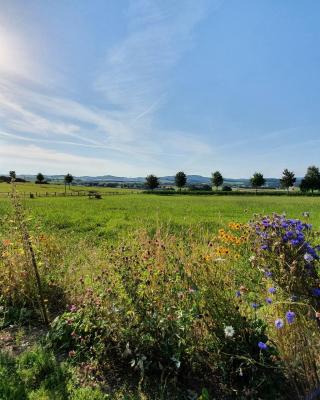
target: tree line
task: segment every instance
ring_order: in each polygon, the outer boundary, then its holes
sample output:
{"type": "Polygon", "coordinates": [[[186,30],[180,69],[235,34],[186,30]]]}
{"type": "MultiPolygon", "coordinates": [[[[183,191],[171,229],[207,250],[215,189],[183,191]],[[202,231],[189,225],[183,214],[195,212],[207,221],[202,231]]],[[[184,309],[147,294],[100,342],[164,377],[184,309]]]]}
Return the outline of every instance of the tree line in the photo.
{"type": "MultiPolygon", "coordinates": [[[[304,177],[301,181],[299,187],[302,192],[307,192],[311,191],[312,193],[316,190],[320,191],[320,172],[318,167],[314,166],[309,166],[304,177]]],[[[293,171],[289,171],[288,169],[284,169],[280,182],[281,188],[286,189],[289,193],[289,189],[295,185],[296,181],[296,177],[293,171]]],[[[257,190],[266,184],[266,180],[261,172],[255,172],[250,179],[251,187],[257,190]]],[[[154,190],[160,186],[160,181],[158,177],[150,173],[145,179],[145,185],[147,189],[154,190]]],[[[175,185],[178,189],[180,191],[187,185],[187,175],[182,171],[178,171],[175,176],[175,185]]],[[[224,179],[220,171],[216,171],[211,174],[211,184],[217,189],[223,185],[224,179]]],[[[12,179],[21,182],[26,180],[16,177],[16,171],[9,171],[9,177],[3,177],[5,182],[10,182],[12,179]]],[[[64,177],[64,184],[70,188],[71,183],[74,181],[74,177],[68,172],[64,177]]],[[[48,183],[43,175],[40,171],[36,177],[35,184],[44,184],[48,183]]]]}
{"type": "MultiPolygon", "coordinates": [[[[314,166],[309,166],[307,171],[299,186],[302,192],[306,192],[311,191],[312,193],[316,190],[320,190],[320,172],[318,167],[314,166]]],[[[288,169],[284,169],[280,182],[281,188],[286,189],[289,193],[289,189],[295,185],[296,181],[296,177],[293,171],[289,171],[288,169]]],[[[257,190],[266,184],[266,180],[261,172],[255,172],[250,179],[251,187],[257,190]]],[[[160,181],[158,177],[150,173],[145,180],[145,186],[152,191],[160,186],[160,181]]],[[[187,175],[182,171],[178,171],[175,176],[175,186],[181,191],[183,187],[185,187],[187,183],[187,175]]],[[[224,179],[220,171],[216,171],[211,174],[211,184],[217,189],[223,185],[224,179]]]]}

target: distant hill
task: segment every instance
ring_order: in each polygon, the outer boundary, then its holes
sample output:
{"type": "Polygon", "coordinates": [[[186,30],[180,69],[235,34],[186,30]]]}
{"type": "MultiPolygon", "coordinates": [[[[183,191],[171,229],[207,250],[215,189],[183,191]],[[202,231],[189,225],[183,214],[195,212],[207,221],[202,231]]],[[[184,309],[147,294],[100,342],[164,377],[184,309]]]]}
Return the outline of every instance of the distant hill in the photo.
{"type": "MultiPolygon", "coordinates": [[[[141,184],[145,181],[145,177],[119,177],[111,175],[104,175],[100,176],[82,176],[74,177],[76,183],[83,184],[91,184],[98,183],[96,184],[109,183],[117,183],[121,184],[130,183],[137,183],[141,184]]],[[[235,187],[251,187],[250,179],[246,178],[224,178],[224,184],[235,187]]],[[[211,184],[210,177],[206,177],[199,175],[188,175],[187,180],[188,184],[211,184]]],[[[280,182],[279,178],[266,178],[266,183],[265,187],[275,188],[280,186],[280,182]]],[[[173,176],[163,176],[159,177],[161,184],[168,185],[173,185],[175,177],[173,176]]],[[[46,179],[53,182],[62,182],[65,176],[61,175],[46,175],[46,179]]],[[[37,175],[18,175],[18,177],[31,181],[35,181],[37,175]]],[[[302,178],[297,178],[297,185],[300,183],[302,178]]]]}

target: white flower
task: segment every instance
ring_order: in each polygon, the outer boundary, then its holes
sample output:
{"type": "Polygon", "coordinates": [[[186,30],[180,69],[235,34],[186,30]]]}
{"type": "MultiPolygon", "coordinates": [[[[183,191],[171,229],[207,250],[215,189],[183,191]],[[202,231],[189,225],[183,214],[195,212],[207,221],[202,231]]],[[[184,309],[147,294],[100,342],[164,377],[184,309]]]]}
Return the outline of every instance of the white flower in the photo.
{"type": "Polygon", "coordinates": [[[304,260],[308,263],[311,263],[313,260],[313,256],[310,254],[306,253],[304,256],[304,260]]]}
{"type": "Polygon", "coordinates": [[[226,326],[224,330],[225,336],[228,337],[233,337],[233,336],[235,332],[233,327],[231,326],[226,326]]]}

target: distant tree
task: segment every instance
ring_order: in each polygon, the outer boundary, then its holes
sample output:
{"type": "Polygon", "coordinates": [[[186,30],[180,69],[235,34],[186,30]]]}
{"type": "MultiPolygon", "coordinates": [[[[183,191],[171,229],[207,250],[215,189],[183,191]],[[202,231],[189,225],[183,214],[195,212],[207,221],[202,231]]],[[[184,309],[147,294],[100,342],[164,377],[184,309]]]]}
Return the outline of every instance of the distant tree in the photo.
{"type": "Polygon", "coordinates": [[[65,186],[68,184],[70,190],[70,185],[73,181],[74,178],[73,177],[69,172],[64,178],[65,186]]]}
{"type": "Polygon", "coordinates": [[[159,180],[156,176],[151,174],[146,177],[145,184],[148,189],[153,190],[159,186],[159,180]]]}
{"type": "Polygon", "coordinates": [[[307,191],[310,190],[313,194],[314,190],[319,190],[320,188],[320,172],[318,167],[314,166],[310,166],[309,168],[308,166],[307,172],[304,178],[304,184],[307,191]]]}
{"type": "Polygon", "coordinates": [[[212,180],[212,185],[216,187],[216,191],[220,185],[221,187],[222,185],[224,180],[220,172],[219,171],[215,171],[212,175],[211,182],[212,180]]]}
{"type": "Polygon", "coordinates": [[[289,192],[289,188],[293,186],[296,181],[296,178],[294,172],[290,171],[287,169],[286,168],[283,172],[282,178],[280,180],[281,187],[287,190],[287,192],[289,192]]]}
{"type": "Polygon", "coordinates": [[[9,171],[9,178],[10,176],[11,180],[15,180],[16,178],[16,172],[14,171],[9,171]]]}
{"type": "Polygon", "coordinates": [[[177,172],[175,176],[175,185],[179,188],[180,192],[182,188],[183,187],[185,186],[187,181],[187,177],[185,173],[181,171],[179,172],[177,172]]]}
{"type": "Polygon", "coordinates": [[[304,193],[309,191],[310,189],[309,190],[308,185],[305,179],[303,178],[300,183],[300,191],[304,193]]]}
{"type": "Polygon", "coordinates": [[[262,173],[255,172],[250,180],[251,182],[252,187],[256,189],[257,192],[257,189],[265,184],[265,178],[264,178],[262,173]]]}
{"type": "Polygon", "coordinates": [[[39,183],[40,184],[44,182],[45,180],[45,178],[43,174],[39,172],[36,177],[36,183],[39,183]]]}

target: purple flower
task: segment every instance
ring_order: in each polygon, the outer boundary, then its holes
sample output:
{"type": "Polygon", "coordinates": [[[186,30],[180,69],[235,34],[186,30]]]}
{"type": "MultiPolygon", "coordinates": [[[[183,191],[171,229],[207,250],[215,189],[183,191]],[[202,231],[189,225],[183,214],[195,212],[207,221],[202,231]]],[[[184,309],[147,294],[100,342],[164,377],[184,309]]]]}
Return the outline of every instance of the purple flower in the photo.
{"type": "Polygon", "coordinates": [[[236,291],[236,297],[240,297],[241,296],[241,292],[239,291],[240,290],[236,291]]]}
{"type": "Polygon", "coordinates": [[[268,292],[272,294],[274,294],[276,292],[276,288],[274,287],[272,287],[268,289],[268,292]]]}
{"type": "Polygon", "coordinates": [[[259,306],[260,305],[256,303],[252,303],[252,307],[255,309],[257,309],[259,306]]]}
{"type": "Polygon", "coordinates": [[[288,323],[291,324],[294,322],[296,314],[295,316],[295,313],[292,311],[288,311],[286,314],[286,318],[288,323]]]}
{"type": "Polygon", "coordinates": [[[262,350],[267,350],[268,348],[267,344],[263,342],[260,341],[258,344],[258,347],[262,350]]]}
{"type": "Polygon", "coordinates": [[[268,245],[262,245],[261,248],[261,250],[267,250],[268,249],[268,245]]]}
{"type": "Polygon", "coordinates": [[[265,272],[265,276],[268,278],[270,278],[272,276],[272,272],[268,271],[267,269],[265,272]]]}
{"type": "Polygon", "coordinates": [[[266,298],[266,303],[271,304],[272,303],[272,299],[269,297],[266,298]]]}
{"type": "Polygon", "coordinates": [[[312,290],[312,294],[317,297],[319,297],[320,295],[320,288],[313,288],[312,290]]]}
{"type": "Polygon", "coordinates": [[[292,231],[288,231],[286,232],[286,236],[288,239],[292,239],[294,237],[294,233],[292,231]]]}
{"type": "Polygon", "coordinates": [[[284,321],[281,319],[276,319],[274,325],[275,323],[275,327],[278,329],[279,329],[283,328],[284,324],[284,321]]]}

